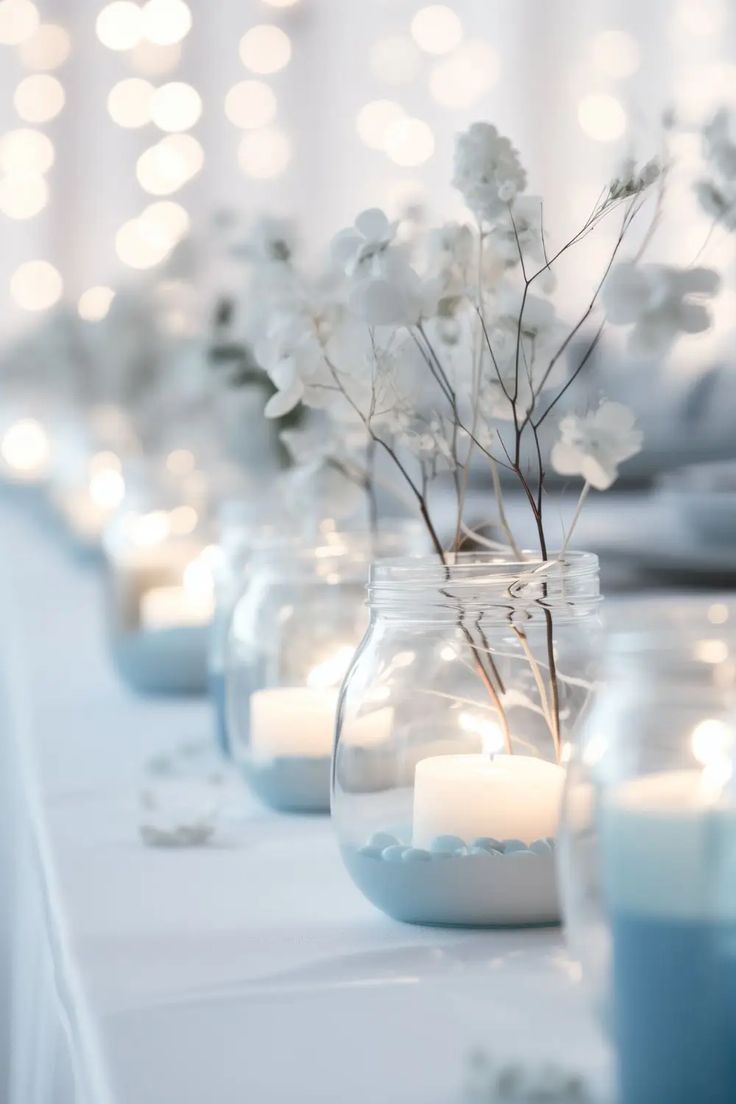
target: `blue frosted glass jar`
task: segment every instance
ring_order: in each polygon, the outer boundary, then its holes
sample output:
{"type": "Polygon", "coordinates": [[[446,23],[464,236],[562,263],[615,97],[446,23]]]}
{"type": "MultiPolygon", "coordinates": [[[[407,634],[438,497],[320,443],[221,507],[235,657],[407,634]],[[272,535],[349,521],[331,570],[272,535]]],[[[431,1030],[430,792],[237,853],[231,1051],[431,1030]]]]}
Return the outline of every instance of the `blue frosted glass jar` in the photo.
{"type": "Polygon", "coordinates": [[[717,621],[698,631],[693,624],[613,637],[606,660],[603,684],[576,741],[569,762],[559,853],[564,912],[570,948],[579,961],[615,1045],[621,1099],[631,1104],[665,1101],[669,1104],[725,1104],[736,1099],[736,801],[733,773],[736,726],[736,644],[727,607],[717,604],[717,621]]]}

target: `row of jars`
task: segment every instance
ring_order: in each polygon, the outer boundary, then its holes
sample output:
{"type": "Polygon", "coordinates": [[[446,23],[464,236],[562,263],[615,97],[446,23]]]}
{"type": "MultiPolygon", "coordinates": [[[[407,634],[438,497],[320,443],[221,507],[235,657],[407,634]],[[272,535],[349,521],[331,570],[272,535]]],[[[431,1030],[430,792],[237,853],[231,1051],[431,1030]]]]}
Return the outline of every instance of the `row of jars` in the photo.
{"type": "Polygon", "coordinates": [[[563,780],[562,745],[592,690],[600,629],[597,560],[591,555],[571,554],[557,564],[511,563],[499,555],[462,553],[445,565],[428,548],[419,523],[394,521],[374,534],[323,524],[307,538],[278,517],[270,527],[243,505],[227,510],[216,550],[201,535],[173,533],[176,508],[123,516],[108,534],[115,653],[120,670],[139,690],[202,690],[208,635],[208,678],[220,746],[264,803],[282,812],[332,812],[344,860],[361,890],[384,911],[402,920],[448,924],[553,923],[559,919],[554,850],[563,780]]]}
{"type": "MultiPolygon", "coordinates": [[[[281,521],[270,529],[243,506],[229,510],[216,546],[191,488],[186,503],[172,486],[171,497],[134,506],[129,496],[106,533],[113,650],[121,672],[138,690],[201,691],[209,678],[220,744],[264,801],[284,812],[332,812],[344,862],[358,887],[384,912],[403,921],[460,926],[557,923],[562,890],[569,936],[616,1040],[623,1098],[636,1104],[658,1099],[724,1104],[736,1093],[733,1032],[736,986],[736,794],[733,781],[736,662],[728,603],[676,606],[668,634],[642,632],[643,611],[632,605],[628,620],[640,629],[621,638],[611,653],[603,692],[594,696],[601,652],[597,560],[585,553],[568,553],[559,560],[510,562],[499,555],[465,553],[444,562],[424,550],[421,529],[396,524],[374,536],[323,527],[315,541],[288,533],[281,521]]],[[[115,468],[99,462],[99,491],[116,492],[115,468]]]]}

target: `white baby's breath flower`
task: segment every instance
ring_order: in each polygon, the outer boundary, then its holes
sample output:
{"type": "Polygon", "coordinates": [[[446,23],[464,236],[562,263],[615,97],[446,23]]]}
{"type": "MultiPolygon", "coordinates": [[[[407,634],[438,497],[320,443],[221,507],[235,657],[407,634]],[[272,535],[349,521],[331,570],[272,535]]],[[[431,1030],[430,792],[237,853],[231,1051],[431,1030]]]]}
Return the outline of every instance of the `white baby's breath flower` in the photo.
{"type": "Polygon", "coordinates": [[[508,264],[518,264],[520,260],[520,250],[525,262],[529,260],[543,261],[544,257],[544,247],[542,233],[542,202],[539,196],[520,196],[515,199],[512,207],[502,212],[493,231],[493,243],[498,253],[508,264]]]}
{"type": "Polygon", "coordinates": [[[245,239],[234,247],[233,252],[236,256],[241,256],[259,263],[289,263],[293,257],[296,246],[296,229],[293,220],[264,216],[255,221],[245,239]]]}
{"type": "Polygon", "coordinates": [[[629,342],[630,351],[644,355],[653,355],[666,353],[682,333],[694,334],[705,331],[710,326],[711,316],[703,301],[711,298],[717,293],[719,286],[719,275],[713,270],[701,267],[682,269],[672,266],[651,264],[639,266],[631,262],[622,262],[613,269],[603,288],[602,297],[608,321],[616,325],[632,325],[629,342]]]}
{"type": "Polygon", "coordinates": [[[644,435],[636,426],[635,415],[628,407],[618,402],[604,401],[595,411],[582,415],[568,415],[560,421],[560,438],[553,447],[551,453],[551,462],[558,474],[566,476],[580,476],[596,490],[607,490],[618,477],[618,466],[641,450],[644,435]]]}
{"type": "Polygon", "coordinates": [[[435,313],[442,288],[440,279],[434,278],[423,280],[401,255],[396,254],[384,259],[381,272],[355,281],[350,291],[348,303],[350,311],[371,326],[390,326],[413,325],[435,313]]]}
{"type": "Polygon", "coordinates": [[[708,176],[697,181],[694,186],[697,197],[705,212],[729,230],[736,231],[736,143],[731,136],[731,120],[728,112],[722,108],[703,129],[703,153],[709,172],[708,176]]]}
{"type": "Polygon", "coordinates": [[[332,240],[332,255],[343,270],[349,275],[354,275],[360,270],[374,272],[379,268],[381,259],[395,239],[398,223],[389,221],[384,212],[376,207],[364,211],[357,216],[353,227],[340,231],[332,240]]]}
{"type": "Polygon", "coordinates": [[[495,127],[488,123],[476,122],[466,131],[457,136],[455,151],[455,169],[453,184],[462,193],[469,208],[481,222],[492,223],[526,186],[526,174],[522,166],[517,152],[508,139],[501,135],[495,127]]]}
{"type": "Polygon", "coordinates": [[[662,170],[658,159],[653,158],[638,168],[633,158],[628,158],[623,163],[616,178],[611,183],[609,193],[610,199],[618,199],[638,195],[644,191],[659,178],[662,170]]]}

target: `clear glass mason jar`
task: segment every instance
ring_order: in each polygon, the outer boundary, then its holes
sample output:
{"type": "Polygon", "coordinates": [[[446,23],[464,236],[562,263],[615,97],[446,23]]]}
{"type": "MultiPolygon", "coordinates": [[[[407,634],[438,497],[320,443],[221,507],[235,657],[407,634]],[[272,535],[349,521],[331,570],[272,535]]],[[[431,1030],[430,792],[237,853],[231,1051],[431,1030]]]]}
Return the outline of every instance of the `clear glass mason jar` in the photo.
{"type": "Polygon", "coordinates": [[[225,672],[229,753],[241,767],[256,793],[269,805],[283,811],[328,812],[330,799],[330,770],[338,689],[366,627],[365,590],[371,558],[385,551],[415,551],[427,547],[420,527],[414,523],[396,524],[378,534],[333,531],[324,534],[321,544],[305,546],[299,539],[280,538],[276,543],[261,545],[250,566],[243,592],[234,605],[228,638],[225,672]]]}
{"type": "Polygon", "coordinates": [[[377,562],[370,571],[370,625],[345,681],[340,699],[332,788],[332,812],[345,864],[358,886],[373,903],[394,918],[416,923],[463,925],[543,924],[560,920],[553,854],[563,782],[562,753],[593,686],[599,649],[598,558],[586,553],[567,553],[562,560],[512,562],[493,554],[459,553],[445,567],[435,558],[377,562]]]}
{"type": "Polygon", "coordinates": [[[125,496],[120,508],[105,530],[103,541],[108,601],[108,623],[113,659],[121,676],[135,689],[143,692],[201,693],[207,690],[207,642],[213,610],[213,563],[215,555],[206,497],[199,479],[183,480],[166,477],[157,465],[146,464],[125,475],[125,496]]]}
{"type": "Polygon", "coordinates": [[[605,660],[603,683],[571,749],[560,832],[559,869],[568,942],[615,1046],[621,1099],[631,1104],[665,1101],[669,1104],[725,1104],[736,1099],[736,794],[734,784],[736,733],[736,639],[726,605],[715,603],[716,622],[698,630],[695,622],[613,637],[605,660]]]}
{"type": "Polygon", "coordinates": [[[225,672],[228,635],[235,605],[247,581],[247,573],[253,561],[258,562],[259,550],[273,548],[278,542],[287,543],[291,523],[285,515],[272,511],[271,519],[268,518],[269,508],[264,506],[260,499],[246,501],[236,500],[223,502],[220,506],[218,552],[214,576],[214,610],[209,638],[208,659],[208,678],[209,692],[215,715],[216,738],[219,749],[228,757],[230,744],[227,733],[227,718],[225,684],[225,672]]]}

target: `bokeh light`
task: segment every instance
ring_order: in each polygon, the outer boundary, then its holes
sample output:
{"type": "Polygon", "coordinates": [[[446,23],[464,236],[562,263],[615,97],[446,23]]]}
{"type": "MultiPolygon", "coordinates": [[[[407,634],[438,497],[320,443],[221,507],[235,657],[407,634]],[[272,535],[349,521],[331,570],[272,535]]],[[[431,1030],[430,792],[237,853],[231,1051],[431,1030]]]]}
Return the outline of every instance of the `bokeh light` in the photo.
{"type": "Polygon", "coordinates": [[[153,240],[146,233],[138,218],[133,218],[124,223],[117,233],[115,239],[115,249],[120,260],[129,267],[139,270],[151,268],[160,263],[167,255],[169,250],[160,243],[153,240]]]}
{"type": "Polygon", "coordinates": [[[245,174],[256,179],[267,179],[275,177],[284,172],[291,158],[291,144],[287,136],[281,131],[275,128],[266,128],[252,131],[243,136],[238,149],[238,161],[245,174]]]}
{"type": "Polygon", "coordinates": [[[190,226],[190,218],[184,207],[174,201],[157,201],[146,207],[139,217],[138,221],[140,234],[148,240],[155,248],[168,252],[188,233],[190,226]]]}
{"type": "Polygon", "coordinates": [[[723,5],[720,0],[683,0],[674,8],[673,19],[673,29],[677,35],[686,38],[690,36],[703,37],[715,34],[722,29],[725,14],[723,5]]]}
{"type": "Polygon", "coordinates": [[[263,0],[270,6],[276,8],[287,8],[295,6],[300,0],[263,0]]]}
{"type": "Polygon", "coordinates": [[[7,465],[19,473],[32,473],[41,474],[47,466],[50,458],[50,444],[48,436],[42,424],[33,418],[22,418],[9,427],[2,435],[0,442],[0,454],[7,465]]]}
{"type": "Polygon", "coordinates": [[[411,33],[418,46],[427,53],[438,55],[451,52],[461,42],[463,35],[462,24],[455,11],[445,5],[435,4],[420,9],[411,21],[411,33]]]}
{"type": "Polygon", "coordinates": [[[395,123],[404,118],[405,113],[402,107],[393,101],[384,99],[380,99],[365,104],[358,112],[355,123],[357,132],[362,142],[370,148],[380,150],[385,148],[386,135],[390,127],[395,123]]]}
{"type": "Polygon", "coordinates": [[[419,119],[408,117],[395,121],[387,130],[385,138],[385,152],[396,164],[406,167],[417,166],[427,161],[434,154],[435,144],[433,132],[427,123],[419,119]]]}
{"type": "Polygon", "coordinates": [[[196,465],[196,459],[194,455],[190,450],[182,448],[172,450],[167,456],[166,461],[166,467],[169,472],[174,475],[180,476],[188,474],[192,472],[196,465]]]}
{"type": "Polygon", "coordinates": [[[275,73],[286,67],[291,59],[292,48],[289,36],[279,27],[269,24],[262,24],[253,27],[241,38],[239,49],[240,59],[245,66],[253,72],[263,75],[275,73]]]}
{"type": "Polygon", "coordinates": [[[30,311],[38,311],[50,308],[60,299],[63,289],[63,283],[60,273],[51,263],[45,260],[32,260],[21,264],[15,271],[10,282],[11,297],[20,308],[30,311]]]}
{"type": "Polygon", "coordinates": [[[53,70],[64,64],[71,52],[71,43],[69,33],[61,26],[50,23],[46,23],[39,26],[33,35],[19,46],[19,55],[24,65],[28,68],[36,70],[53,70]]]}
{"type": "Polygon", "coordinates": [[[182,48],[180,44],[174,44],[166,46],[157,45],[146,39],[142,39],[128,52],[127,57],[131,64],[138,72],[147,76],[159,76],[169,73],[179,65],[182,54],[182,48]]]}
{"type": "Polygon", "coordinates": [[[184,0],[149,0],[142,6],[141,27],[143,36],[157,45],[171,45],[179,42],[186,37],[192,26],[191,12],[184,0]]]}
{"type": "Polygon", "coordinates": [[[125,128],[140,128],[151,121],[151,99],[154,92],[154,86],[149,82],[141,78],[129,78],[120,81],[113,86],[108,96],[107,103],[108,112],[115,123],[125,128]]]}
{"type": "Polygon", "coordinates": [[[47,205],[49,197],[49,190],[45,180],[41,175],[33,173],[20,173],[6,176],[0,178],[0,211],[8,217],[17,220],[21,220],[34,217],[47,205]]]}
{"type": "Polygon", "coordinates": [[[196,90],[185,82],[176,81],[164,84],[153,93],[150,103],[151,119],[160,129],[169,132],[177,132],[187,130],[196,124],[202,114],[202,101],[196,90]]]}
{"type": "Polygon", "coordinates": [[[277,101],[274,92],[266,83],[256,80],[246,80],[237,83],[228,92],[225,99],[225,112],[227,117],[235,126],[245,129],[253,129],[267,126],[275,117],[277,109],[277,101]]]}
{"type": "Polygon", "coordinates": [[[193,532],[196,528],[199,520],[197,512],[195,508],[189,505],[182,505],[173,508],[169,513],[169,522],[172,533],[179,535],[186,535],[193,532]]]}
{"type": "Polygon", "coordinates": [[[113,289],[104,285],[97,285],[87,289],[79,298],[77,306],[79,316],[86,321],[95,322],[104,319],[108,313],[115,294],[113,289]]]}
{"type": "Polygon", "coordinates": [[[36,173],[43,173],[49,170],[53,164],[55,155],[53,144],[48,136],[39,131],[28,128],[19,128],[8,132],[0,138],[0,169],[9,174],[36,173]]]}
{"type": "Polygon", "coordinates": [[[624,109],[619,100],[609,94],[588,94],[581,99],[578,108],[578,119],[582,130],[591,138],[597,141],[606,142],[614,141],[622,137],[627,127],[627,118],[624,109]]]}
{"type": "Polygon", "coordinates": [[[28,0],[0,0],[0,44],[15,46],[23,43],[33,36],[40,24],[40,19],[38,11],[34,4],[28,0]]]}
{"type": "Polygon", "coordinates": [[[104,46],[116,51],[123,51],[132,48],[140,39],[142,35],[142,13],[140,7],[131,0],[114,0],[103,8],[97,16],[96,25],[96,34],[104,46]]]}
{"type": "Polygon", "coordinates": [[[497,81],[500,73],[500,62],[497,54],[488,44],[481,40],[473,40],[465,43],[450,57],[436,64],[431,72],[429,80],[430,92],[435,101],[449,108],[464,109],[474,106],[497,81]]]}
{"type": "Polygon", "coordinates": [[[144,151],[138,159],[136,167],[136,176],[142,188],[153,195],[167,195],[179,189],[201,170],[204,160],[204,152],[199,142],[188,134],[176,134],[167,136],[153,146],[144,151]]]}
{"type": "Polygon", "coordinates": [[[63,87],[57,78],[48,74],[40,73],[28,76],[19,83],[14,94],[14,106],[19,116],[25,121],[35,123],[47,122],[56,117],[62,110],[65,102],[65,96],[63,87]]]}
{"type": "Polygon", "coordinates": [[[636,39],[629,33],[618,30],[606,30],[597,35],[594,39],[592,45],[592,56],[595,66],[602,72],[614,78],[622,79],[633,75],[640,68],[640,51],[636,39]]]}
{"type": "Polygon", "coordinates": [[[370,53],[370,66],[375,76],[388,84],[398,85],[412,82],[418,74],[420,62],[420,55],[412,39],[406,36],[389,36],[379,39],[372,47],[370,53]]]}

